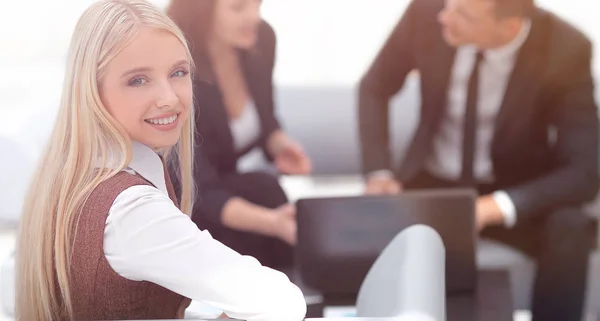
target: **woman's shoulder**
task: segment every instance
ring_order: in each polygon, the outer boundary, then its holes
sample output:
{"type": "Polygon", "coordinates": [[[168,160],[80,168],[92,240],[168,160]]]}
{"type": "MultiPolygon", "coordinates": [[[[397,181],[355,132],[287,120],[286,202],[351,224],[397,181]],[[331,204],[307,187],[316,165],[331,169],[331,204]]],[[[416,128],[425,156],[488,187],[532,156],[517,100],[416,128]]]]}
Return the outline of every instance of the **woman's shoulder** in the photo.
{"type": "Polygon", "coordinates": [[[142,177],[131,170],[125,169],[116,174],[102,181],[95,190],[100,190],[107,189],[112,191],[115,190],[127,189],[129,187],[137,185],[150,185],[150,183],[142,177]]]}
{"type": "Polygon", "coordinates": [[[258,35],[257,46],[261,53],[265,54],[270,56],[274,54],[276,43],[276,35],[275,31],[270,24],[266,20],[262,20],[258,31],[258,35]]]}
{"type": "Polygon", "coordinates": [[[276,40],[276,33],[272,26],[266,21],[262,20],[259,27],[259,34],[258,36],[259,42],[268,43],[274,43],[276,40]]]}
{"type": "Polygon", "coordinates": [[[100,182],[93,190],[85,203],[84,212],[94,211],[93,212],[99,211],[108,213],[115,199],[124,191],[131,187],[141,185],[152,185],[139,175],[124,170],[100,182]]]}

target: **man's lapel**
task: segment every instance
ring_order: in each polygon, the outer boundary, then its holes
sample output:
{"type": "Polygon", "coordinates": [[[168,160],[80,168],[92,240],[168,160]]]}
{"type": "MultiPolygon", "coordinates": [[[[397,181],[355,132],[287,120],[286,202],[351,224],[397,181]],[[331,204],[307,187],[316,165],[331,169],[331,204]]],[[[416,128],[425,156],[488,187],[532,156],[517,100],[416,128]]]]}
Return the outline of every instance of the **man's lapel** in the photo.
{"type": "Polygon", "coordinates": [[[516,61],[509,79],[504,97],[498,113],[496,121],[493,145],[495,148],[510,127],[511,121],[522,109],[532,105],[534,99],[540,85],[543,74],[546,58],[543,54],[546,52],[547,40],[546,34],[548,27],[544,18],[545,13],[539,10],[532,19],[532,24],[529,36],[519,51],[516,61]]]}
{"type": "Polygon", "coordinates": [[[448,90],[456,53],[456,48],[450,46],[443,38],[439,40],[434,52],[432,52],[433,60],[430,66],[432,69],[429,71],[435,76],[431,78],[434,82],[430,88],[432,92],[430,96],[433,116],[436,118],[435,124],[438,124],[442,117],[445,113],[447,104],[448,90]]]}
{"type": "Polygon", "coordinates": [[[421,123],[411,145],[414,146],[409,151],[398,174],[403,181],[408,181],[420,171],[431,149],[434,137],[438,130],[439,125],[446,111],[448,87],[456,53],[456,49],[447,44],[440,34],[435,45],[431,47],[431,52],[422,52],[430,58],[427,63],[420,66],[422,97],[421,123]]]}

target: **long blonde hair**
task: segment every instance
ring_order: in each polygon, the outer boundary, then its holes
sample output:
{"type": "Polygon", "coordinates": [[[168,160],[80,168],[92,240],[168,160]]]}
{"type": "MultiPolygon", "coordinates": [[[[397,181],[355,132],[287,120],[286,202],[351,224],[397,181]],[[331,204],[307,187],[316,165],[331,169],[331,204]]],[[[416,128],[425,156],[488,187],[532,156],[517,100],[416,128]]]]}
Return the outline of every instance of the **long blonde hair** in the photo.
{"type": "MultiPolygon", "coordinates": [[[[129,164],[132,152],[131,143],[125,130],[106,110],[100,98],[98,85],[109,62],[132,41],[141,27],[155,28],[169,32],[176,36],[186,48],[190,62],[192,61],[184,35],[171,19],[154,6],[143,0],[103,0],[94,4],[84,12],[76,26],[70,46],[60,108],[49,142],[39,162],[24,203],[17,246],[16,320],[64,320],[73,318],[73,308],[69,281],[71,248],[79,215],[89,195],[103,181],[117,174],[129,164]],[[97,171],[99,161],[103,170],[97,171]]],[[[190,108],[190,116],[183,127],[180,141],[170,154],[177,158],[181,185],[181,207],[183,212],[190,215],[193,204],[192,162],[193,156],[193,108],[190,108]]]]}

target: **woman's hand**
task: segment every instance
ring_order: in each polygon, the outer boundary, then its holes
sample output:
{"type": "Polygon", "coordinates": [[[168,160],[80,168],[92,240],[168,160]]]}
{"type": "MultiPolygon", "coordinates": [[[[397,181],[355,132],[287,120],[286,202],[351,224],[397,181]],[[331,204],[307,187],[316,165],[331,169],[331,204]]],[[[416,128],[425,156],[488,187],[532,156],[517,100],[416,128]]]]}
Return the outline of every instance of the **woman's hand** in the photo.
{"type": "Polygon", "coordinates": [[[272,154],[275,159],[274,163],[279,171],[284,174],[291,175],[304,175],[309,174],[312,170],[312,164],[310,159],[306,154],[300,144],[290,138],[282,131],[279,130],[272,133],[269,138],[268,145],[269,152],[272,154]]]}
{"type": "Polygon", "coordinates": [[[277,168],[281,173],[291,175],[304,175],[309,174],[312,170],[312,165],[310,160],[303,150],[301,146],[294,141],[289,141],[275,157],[275,164],[277,168]]]}
{"type": "Polygon", "coordinates": [[[279,207],[273,209],[257,205],[238,197],[234,197],[227,202],[224,208],[222,216],[222,223],[231,229],[260,234],[280,239],[291,245],[296,245],[296,209],[294,205],[290,204],[285,204],[279,207]]]}
{"type": "Polygon", "coordinates": [[[274,219],[272,229],[272,234],[273,236],[282,240],[293,247],[296,244],[297,240],[297,232],[296,213],[296,209],[294,205],[290,204],[285,204],[273,210],[274,219]]]}

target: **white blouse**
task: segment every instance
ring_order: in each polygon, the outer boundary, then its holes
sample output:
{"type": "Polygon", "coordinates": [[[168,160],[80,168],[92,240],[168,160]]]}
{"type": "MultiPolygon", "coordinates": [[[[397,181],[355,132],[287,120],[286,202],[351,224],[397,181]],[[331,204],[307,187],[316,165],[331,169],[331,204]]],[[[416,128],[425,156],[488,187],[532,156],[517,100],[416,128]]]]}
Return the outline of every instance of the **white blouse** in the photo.
{"type": "Polygon", "coordinates": [[[156,186],[134,186],[125,190],[117,196],[109,212],[104,233],[104,252],[110,266],[121,276],[130,280],[152,282],[189,298],[223,310],[231,318],[253,321],[302,321],[306,313],[306,302],[300,289],[290,281],[286,275],[276,270],[263,266],[253,257],[241,255],[214,239],[207,230],[199,230],[189,217],[181,212],[168,197],[161,159],[153,150],[142,144],[135,143],[131,162],[127,171],[134,171],[156,186]]]}
{"type": "Polygon", "coordinates": [[[239,117],[230,121],[229,124],[234,143],[234,148],[236,152],[240,152],[259,138],[261,129],[260,124],[260,119],[253,100],[249,100],[239,117]]]}
{"type": "MultiPolygon", "coordinates": [[[[234,149],[237,153],[241,152],[257,140],[259,139],[261,132],[261,127],[260,120],[254,100],[249,100],[240,116],[234,120],[230,120],[229,125],[234,144],[234,149]]],[[[263,165],[267,163],[262,153],[261,148],[257,146],[250,150],[239,158],[236,165],[237,171],[242,173],[260,170],[263,165]]]]}

